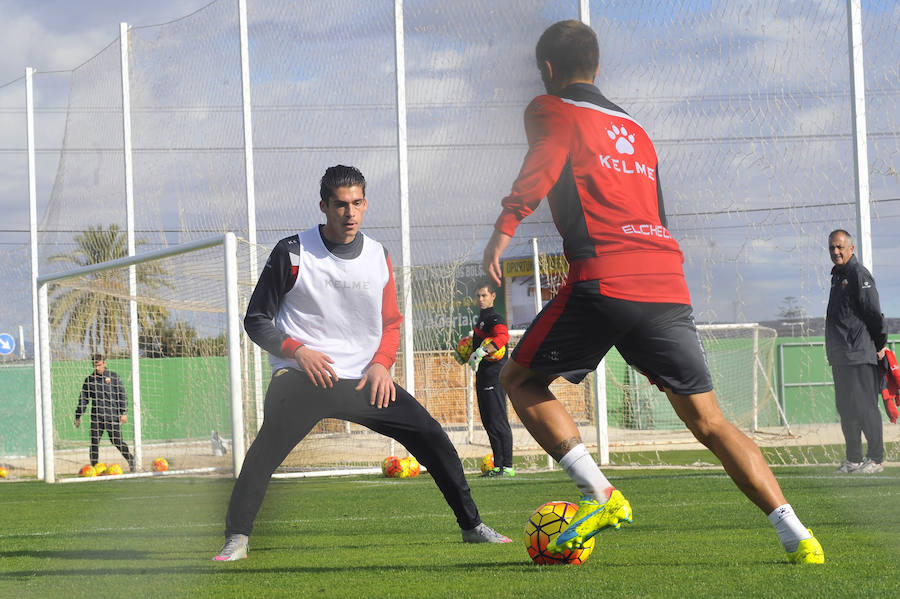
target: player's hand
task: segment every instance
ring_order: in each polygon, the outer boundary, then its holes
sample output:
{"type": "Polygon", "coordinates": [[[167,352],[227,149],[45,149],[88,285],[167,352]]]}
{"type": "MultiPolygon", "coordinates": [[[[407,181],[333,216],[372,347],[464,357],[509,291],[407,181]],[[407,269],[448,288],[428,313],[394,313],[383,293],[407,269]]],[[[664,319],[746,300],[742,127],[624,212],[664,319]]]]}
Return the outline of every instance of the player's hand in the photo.
{"type": "Polygon", "coordinates": [[[887,345],[878,351],[877,354],[878,359],[880,360],[884,358],[887,349],[887,345]]]}
{"type": "Polygon", "coordinates": [[[333,387],[334,382],[338,380],[338,377],[331,366],[334,362],[332,358],[321,352],[309,348],[305,346],[300,346],[294,352],[294,357],[298,365],[306,373],[313,385],[329,388],[333,387]]]}
{"type": "Polygon", "coordinates": [[[369,384],[369,403],[379,409],[387,406],[396,399],[396,390],[392,379],[389,372],[385,366],[379,363],[372,363],[368,368],[359,383],[354,390],[359,391],[369,384]]]}
{"type": "Polygon", "coordinates": [[[495,229],[492,234],[485,248],[483,255],[483,269],[487,276],[498,286],[502,285],[502,271],[500,265],[500,257],[510,242],[511,236],[502,233],[495,229]]]}
{"type": "Polygon", "coordinates": [[[120,424],[126,424],[128,420],[127,415],[128,414],[121,414],[119,418],[120,422],[120,424]]]}
{"type": "Polygon", "coordinates": [[[487,350],[482,347],[478,347],[477,349],[473,351],[469,359],[468,364],[473,371],[477,371],[479,365],[481,361],[487,354],[487,350]]]}
{"type": "Polygon", "coordinates": [[[81,419],[79,418],[75,418],[73,424],[75,428],[79,428],[81,423],[81,419]]]}

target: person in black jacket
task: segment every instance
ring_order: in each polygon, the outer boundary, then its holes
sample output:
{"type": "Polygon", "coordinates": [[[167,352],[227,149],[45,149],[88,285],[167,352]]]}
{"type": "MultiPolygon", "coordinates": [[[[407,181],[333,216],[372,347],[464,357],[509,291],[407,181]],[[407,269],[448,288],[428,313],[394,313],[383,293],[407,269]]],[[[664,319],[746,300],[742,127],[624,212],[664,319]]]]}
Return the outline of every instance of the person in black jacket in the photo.
{"type": "Polygon", "coordinates": [[[105,357],[101,354],[92,355],[94,370],[84,381],[75,413],[74,426],[80,428],[81,416],[86,411],[87,405],[91,401],[90,454],[90,463],[93,467],[98,462],[99,442],[104,432],[107,431],[111,442],[121,453],[128,463],[130,470],[134,471],[134,458],[122,437],[121,425],[127,423],[127,396],[121,380],[118,374],[106,368],[105,357]]]}
{"type": "Polygon", "coordinates": [[[846,445],[846,459],[836,470],[841,473],[881,473],[884,454],[882,417],[878,407],[878,388],[877,361],[884,356],[887,338],[885,323],[873,277],[853,254],[854,248],[850,234],[839,228],[829,235],[829,253],[834,266],[831,271],[831,287],[826,317],[826,354],[833,373],[836,405],[846,445]],[[865,436],[867,443],[867,457],[863,460],[861,435],[865,436]]]}
{"type": "Polygon", "coordinates": [[[507,401],[505,392],[500,381],[500,373],[508,358],[506,353],[498,360],[491,360],[487,357],[506,345],[509,339],[509,334],[505,319],[494,307],[496,296],[496,287],[491,282],[484,282],[476,291],[476,299],[480,312],[477,323],[473,330],[472,342],[475,349],[468,363],[476,373],[475,386],[481,420],[489,439],[494,457],[494,468],[485,473],[484,477],[515,477],[513,465],[513,438],[508,419],[507,401]]]}

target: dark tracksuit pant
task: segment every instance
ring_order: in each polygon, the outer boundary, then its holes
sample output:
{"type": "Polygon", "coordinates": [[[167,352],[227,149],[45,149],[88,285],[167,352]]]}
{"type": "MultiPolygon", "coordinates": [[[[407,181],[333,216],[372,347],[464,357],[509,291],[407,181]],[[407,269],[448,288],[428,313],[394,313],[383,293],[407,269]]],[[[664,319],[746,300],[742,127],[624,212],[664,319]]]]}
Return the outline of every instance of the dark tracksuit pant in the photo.
{"type": "Polygon", "coordinates": [[[881,413],[879,409],[879,380],[876,364],[856,364],[854,365],[832,365],[836,404],[846,445],[846,461],[859,463],[863,461],[861,435],[865,436],[867,443],[866,457],[880,464],[884,459],[883,426],[881,413]]]}
{"type": "Polygon", "coordinates": [[[506,395],[499,378],[500,372],[505,361],[497,362],[490,362],[482,360],[476,373],[475,386],[479,409],[483,426],[488,436],[494,457],[495,467],[513,467],[513,438],[511,428],[509,424],[506,395]]]}
{"type": "Polygon", "coordinates": [[[96,465],[99,458],[99,443],[104,431],[108,431],[109,438],[111,442],[120,452],[127,461],[131,470],[134,468],[134,459],[126,443],[124,442],[121,431],[121,425],[117,417],[111,417],[105,418],[93,413],[91,414],[90,437],[90,446],[89,455],[91,465],[96,465]]]}
{"type": "Polygon", "coordinates": [[[473,500],[457,453],[449,438],[438,422],[407,391],[395,384],[396,400],[381,410],[369,404],[369,387],[359,391],[354,390],[359,380],[339,380],[331,389],[314,386],[305,374],[293,369],[280,369],[272,378],[265,398],[263,423],[244,460],[240,475],[234,487],[226,516],[226,534],[251,534],[255,518],[261,506],[272,474],[297,444],[324,418],[333,418],[357,423],[400,442],[428,471],[441,491],[462,529],[472,529],[482,522],[473,500]]]}

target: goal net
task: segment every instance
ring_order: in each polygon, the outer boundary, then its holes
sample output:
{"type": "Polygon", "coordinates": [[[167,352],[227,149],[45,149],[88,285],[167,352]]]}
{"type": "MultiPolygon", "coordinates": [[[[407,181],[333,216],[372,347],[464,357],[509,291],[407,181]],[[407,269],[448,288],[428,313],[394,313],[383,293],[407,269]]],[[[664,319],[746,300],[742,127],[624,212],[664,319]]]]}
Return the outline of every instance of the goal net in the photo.
{"type": "Polygon", "coordinates": [[[51,257],[50,262],[82,264],[92,256],[106,256],[114,259],[39,277],[42,330],[42,423],[37,436],[43,440],[45,480],[70,480],[88,463],[91,438],[103,422],[119,427],[123,445],[114,445],[110,431],[103,432],[98,444],[99,462],[106,465],[117,464],[129,475],[128,457],[133,457],[135,475],[153,471],[155,459],[164,458],[172,472],[194,472],[232,469],[243,456],[245,421],[252,425],[256,416],[252,404],[241,405],[241,395],[252,398],[252,375],[241,357],[237,307],[239,294],[247,295],[249,272],[245,243],[239,253],[231,235],[189,243],[134,258],[122,258],[125,236],[114,227],[93,229],[75,237],[76,251],[51,257]],[[106,371],[95,371],[92,357],[99,352],[105,359],[106,371]],[[137,335],[132,335],[132,306],[137,320],[137,335]],[[100,378],[86,384],[87,377],[96,372],[100,378]],[[238,285],[238,271],[245,273],[244,284],[238,285]],[[84,413],[75,427],[76,408],[84,413]],[[124,401],[124,418],[120,418],[119,402],[124,401]],[[114,372],[123,384],[116,389],[114,372]]]}
{"type": "MultiPolygon", "coordinates": [[[[674,412],[665,395],[627,364],[614,348],[604,360],[602,380],[595,371],[577,385],[558,378],[551,386],[551,390],[571,414],[586,445],[601,454],[612,453],[612,463],[620,464],[645,462],[647,452],[654,454],[654,463],[664,463],[668,458],[662,453],[674,449],[695,449],[701,447],[674,412]],[[605,414],[598,427],[597,411],[605,414]]],[[[773,329],[754,324],[699,325],[720,406],[728,419],[748,434],[782,444],[793,436],[777,400],[773,380],[776,335],[773,329]]],[[[492,451],[480,419],[470,370],[456,363],[449,350],[417,352],[417,397],[445,425],[462,457],[479,457],[492,451]]],[[[541,468],[550,464],[543,451],[531,437],[509,404],[509,419],[514,435],[514,451],[517,466],[541,468]]],[[[521,337],[523,330],[512,330],[509,346],[511,352],[521,337]]]]}

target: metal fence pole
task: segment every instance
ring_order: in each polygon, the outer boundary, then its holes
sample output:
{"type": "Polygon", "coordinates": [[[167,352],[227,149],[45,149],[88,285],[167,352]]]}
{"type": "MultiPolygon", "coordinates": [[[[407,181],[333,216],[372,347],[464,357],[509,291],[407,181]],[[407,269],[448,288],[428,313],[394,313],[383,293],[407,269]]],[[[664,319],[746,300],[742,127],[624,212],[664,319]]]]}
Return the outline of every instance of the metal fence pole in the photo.
{"type": "MultiPolygon", "coordinates": [[[[122,95],[123,145],[126,212],[127,248],[129,258],[135,256],[135,237],[132,146],[128,43],[128,24],[123,22],[120,26],[120,48],[122,95]]],[[[132,264],[129,268],[129,309],[130,337],[129,341],[131,364],[134,441],[134,462],[136,470],[142,470],[142,429],[140,379],[139,328],[137,296],[136,266],[132,264]]]]}

